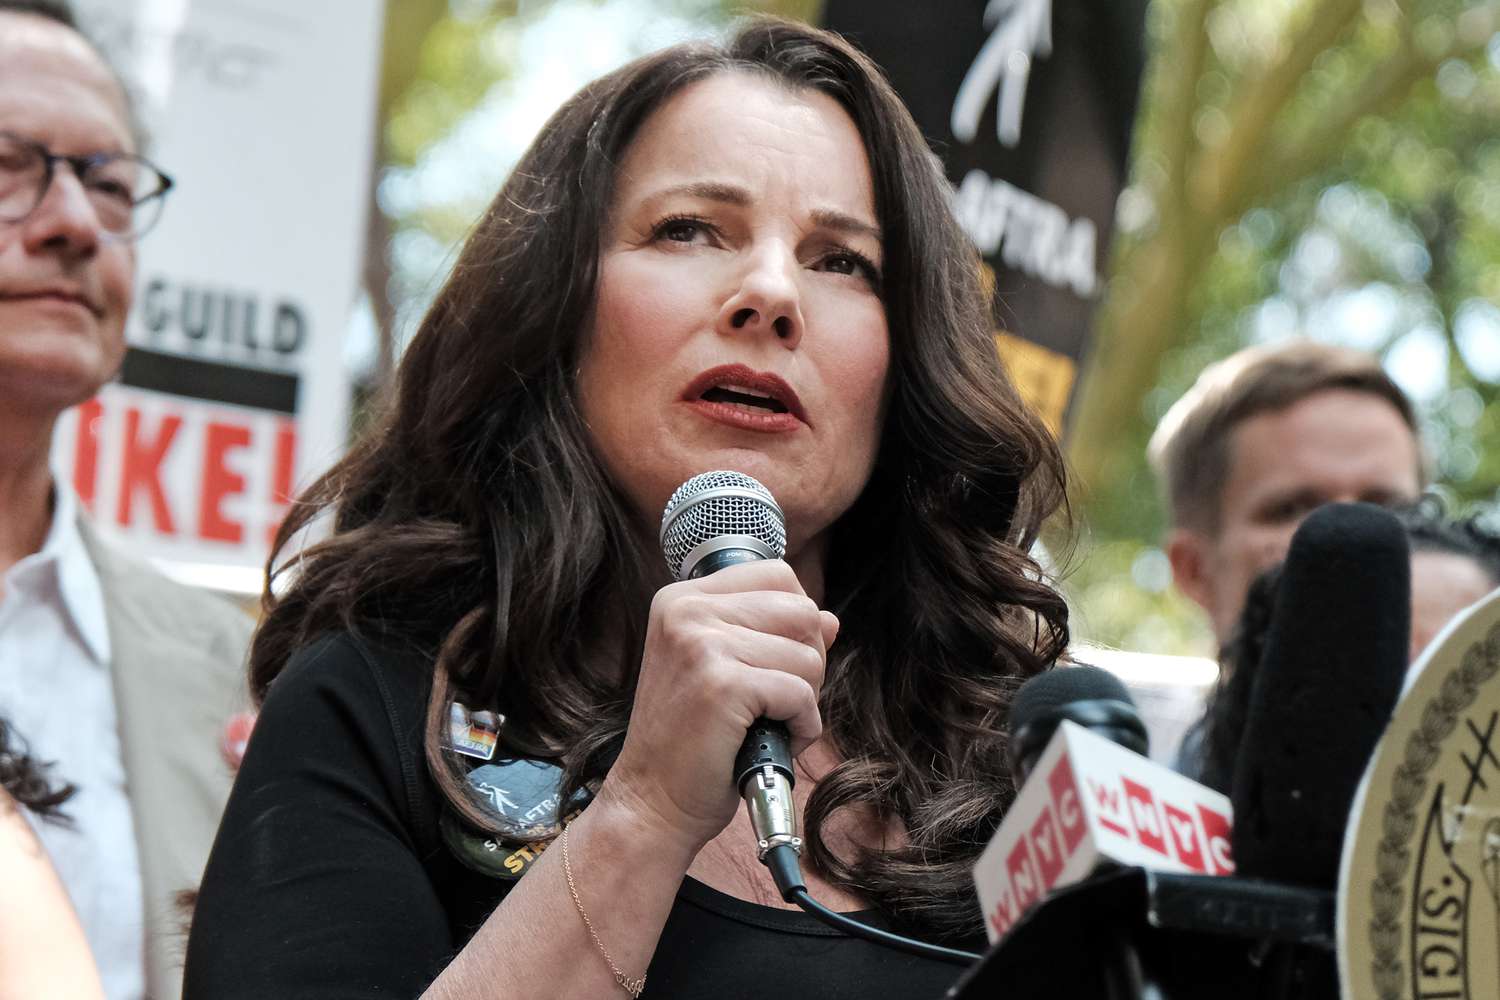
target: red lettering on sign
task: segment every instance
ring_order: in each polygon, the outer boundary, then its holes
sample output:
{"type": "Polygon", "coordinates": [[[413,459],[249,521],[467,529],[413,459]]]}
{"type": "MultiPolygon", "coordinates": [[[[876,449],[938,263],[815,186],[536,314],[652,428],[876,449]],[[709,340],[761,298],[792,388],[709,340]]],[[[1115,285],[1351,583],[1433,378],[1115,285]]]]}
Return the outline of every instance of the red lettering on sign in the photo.
{"type": "Polygon", "coordinates": [[[1199,841],[1196,822],[1191,814],[1169,803],[1163,802],[1163,808],[1172,846],[1179,861],[1195,871],[1207,872],[1207,862],[1199,841]]]}
{"type": "Polygon", "coordinates": [[[203,479],[200,497],[199,522],[199,536],[205,539],[237,544],[243,539],[243,525],[224,516],[221,505],[226,497],[242,493],[246,484],[243,476],[231,470],[225,462],[226,454],[233,449],[248,447],[251,442],[251,430],[241,425],[210,422],[206,425],[203,479]]]}
{"type": "Polygon", "coordinates": [[[1057,823],[1051,811],[1044,807],[1031,827],[1028,836],[1031,842],[1032,853],[1037,863],[1042,889],[1049,889],[1054,885],[1064,866],[1063,848],[1057,823]]]}
{"type": "Polygon", "coordinates": [[[1137,839],[1143,846],[1164,856],[1168,856],[1166,840],[1154,796],[1150,789],[1128,778],[1122,778],[1131,819],[1137,839]]]}
{"type": "Polygon", "coordinates": [[[1028,854],[1026,838],[1022,837],[1014,846],[1006,860],[1006,870],[1010,885],[1014,894],[1016,907],[1023,912],[1039,899],[1042,889],[1038,880],[1034,863],[1028,854]]]}
{"type": "Polygon", "coordinates": [[[96,494],[99,445],[99,430],[103,412],[103,405],[96,397],[78,406],[73,475],[73,487],[84,506],[92,511],[96,494]]]}
{"type": "Polygon", "coordinates": [[[1013,894],[1003,890],[989,916],[989,923],[996,937],[1002,936],[1014,923],[1017,915],[1017,911],[1013,894]]]}
{"type": "Polygon", "coordinates": [[[1204,830],[1207,847],[1207,855],[1213,866],[1213,874],[1220,875],[1233,874],[1235,867],[1231,852],[1231,824],[1228,816],[1199,803],[1197,810],[1204,830]]]}
{"type": "MultiPolygon", "coordinates": [[[[296,441],[296,424],[289,420],[283,420],[277,426],[274,463],[272,471],[272,501],[279,508],[285,508],[292,499],[296,441]]],[[[274,517],[267,527],[267,545],[273,547],[284,513],[280,515],[274,517]]]]}
{"type": "Polygon", "coordinates": [[[1091,779],[1086,779],[1090,791],[1097,805],[1097,819],[1102,826],[1124,837],[1130,837],[1130,830],[1125,824],[1126,817],[1121,802],[1119,789],[1091,779]]]}
{"type": "Polygon", "coordinates": [[[1051,797],[1051,804],[1057,818],[1065,855],[1071,856],[1086,832],[1084,818],[1068,753],[1064,752],[1048,776],[1048,785],[1051,797]]]}
{"type": "Polygon", "coordinates": [[[115,521],[124,526],[133,522],[133,502],[138,489],[144,488],[149,496],[155,529],[161,534],[174,535],[176,531],[161,480],[162,464],[183,422],[181,416],[169,415],[163,418],[154,440],[143,442],[141,438],[142,415],[136,407],[129,407],[126,413],[123,467],[115,521]]]}

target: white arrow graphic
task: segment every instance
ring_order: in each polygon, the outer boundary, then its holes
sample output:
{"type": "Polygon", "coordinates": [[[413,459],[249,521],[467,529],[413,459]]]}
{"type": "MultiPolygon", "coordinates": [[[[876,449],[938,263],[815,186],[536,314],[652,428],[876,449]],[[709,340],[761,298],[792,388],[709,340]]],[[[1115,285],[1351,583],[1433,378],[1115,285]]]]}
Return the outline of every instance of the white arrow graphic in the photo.
{"type": "Polygon", "coordinates": [[[958,88],[951,115],[951,127],[954,137],[965,143],[972,142],[977,132],[979,117],[998,86],[997,134],[1001,144],[1013,148],[1020,140],[1027,84],[1033,58],[1049,56],[1052,48],[1051,25],[1052,0],[989,0],[982,23],[993,30],[958,88]]]}

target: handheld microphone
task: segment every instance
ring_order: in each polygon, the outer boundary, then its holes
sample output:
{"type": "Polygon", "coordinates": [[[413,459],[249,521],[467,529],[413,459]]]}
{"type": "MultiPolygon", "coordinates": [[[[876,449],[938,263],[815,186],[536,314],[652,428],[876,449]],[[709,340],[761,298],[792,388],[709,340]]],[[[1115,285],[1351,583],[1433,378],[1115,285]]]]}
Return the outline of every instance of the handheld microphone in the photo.
{"type": "MultiPolygon", "coordinates": [[[[808,914],[846,934],[909,953],[965,965],[977,959],[978,955],[912,939],[871,926],[821,905],[808,894],[800,869],[801,843],[792,793],[794,781],[789,733],[784,723],[761,716],[752,725],[735,759],[735,782],[745,803],[757,839],[758,859],[766,865],[784,901],[797,903],[808,914]]],[[[711,471],[692,477],[674,491],[663,512],[660,540],[669,569],[677,580],[695,579],[737,563],[783,557],[786,540],[784,515],[768,490],[753,477],[734,471],[711,471]]]]}
{"type": "Polygon", "coordinates": [[[1358,782],[1398,699],[1407,664],[1410,623],[1410,554],[1405,532],[1393,514],[1370,504],[1333,504],[1314,511],[1295,532],[1284,564],[1263,655],[1253,686],[1244,734],[1231,786],[1235,819],[1233,850],[1241,874],[1332,889],[1336,884],[1345,828],[1358,782]]]}
{"type": "MultiPolygon", "coordinates": [[[[786,540],[784,515],[769,491],[753,477],[734,471],[711,471],[691,477],[672,493],[663,512],[660,540],[669,569],[677,580],[697,579],[734,564],[783,557],[786,540]]],[[[761,717],[752,725],[736,757],[734,781],[745,803],[757,840],[759,858],[764,864],[771,849],[786,846],[799,855],[802,847],[792,793],[794,778],[788,729],[783,722],[761,717]]]]}

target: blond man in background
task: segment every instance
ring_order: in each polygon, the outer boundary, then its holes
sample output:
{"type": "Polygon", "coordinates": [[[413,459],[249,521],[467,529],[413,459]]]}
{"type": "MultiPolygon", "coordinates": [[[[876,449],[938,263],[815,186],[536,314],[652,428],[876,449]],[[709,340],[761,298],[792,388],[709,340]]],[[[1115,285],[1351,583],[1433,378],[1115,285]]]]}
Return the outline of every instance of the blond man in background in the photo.
{"type": "Polygon", "coordinates": [[[1219,644],[1226,640],[1257,574],[1283,560],[1295,529],[1310,511],[1326,503],[1363,501],[1394,507],[1415,502],[1425,485],[1424,459],[1412,403],[1373,357],[1358,351],[1305,340],[1245,349],[1205,369],[1190,390],[1167,413],[1151,438],[1148,455],[1166,495],[1169,523],[1164,545],[1177,587],[1206,611],[1219,644]]]}

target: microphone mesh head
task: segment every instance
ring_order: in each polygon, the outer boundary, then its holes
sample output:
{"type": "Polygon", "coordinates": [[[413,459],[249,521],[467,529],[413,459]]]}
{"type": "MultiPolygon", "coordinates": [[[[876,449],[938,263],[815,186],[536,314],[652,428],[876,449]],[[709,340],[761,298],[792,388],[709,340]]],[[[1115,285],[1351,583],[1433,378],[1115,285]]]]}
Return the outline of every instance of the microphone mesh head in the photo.
{"type": "Polygon", "coordinates": [[[711,471],[694,476],[682,484],[670,497],[663,512],[660,540],[668,566],[675,579],[684,580],[693,568],[682,565],[693,549],[709,539],[729,535],[751,536],[765,544],[780,558],[784,555],[786,540],[784,516],[768,489],[753,477],[736,471],[711,471]]]}

